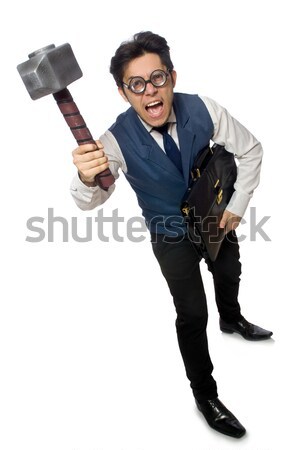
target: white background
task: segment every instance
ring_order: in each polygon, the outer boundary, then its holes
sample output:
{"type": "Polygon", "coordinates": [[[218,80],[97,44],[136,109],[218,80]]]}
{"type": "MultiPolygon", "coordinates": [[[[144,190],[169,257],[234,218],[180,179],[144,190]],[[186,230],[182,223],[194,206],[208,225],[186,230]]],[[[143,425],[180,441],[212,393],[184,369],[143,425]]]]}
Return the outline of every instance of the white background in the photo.
{"type": "MultiPolygon", "coordinates": [[[[295,447],[297,370],[294,366],[297,352],[296,283],[297,168],[296,115],[297,93],[297,20],[293,1],[220,0],[171,2],[61,1],[44,2],[29,0],[24,2],[10,1],[1,15],[1,131],[1,300],[0,323],[0,450],[224,450],[228,449],[271,450],[295,447]],[[209,304],[209,344],[221,400],[234,412],[247,429],[247,436],[240,441],[220,435],[209,428],[196,410],[176,341],[172,301],[151,250],[148,234],[144,243],[114,242],[111,227],[105,226],[110,243],[99,242],[94,228],[93,242],[62,242],[61,225],[56,224],[54,242],[28,243],[26,221],[34,216],[46,217],[49,208],[54,208],[55,215],[66,218],[70,226],[72,217],[76,217],[83,236],[86,217],[96,217],[96,211],[82,212],[74,204],[69,193],[69,184],[75,172],[70,152],[76,145],[51,96],[32,102],[15,68],[34,50],[49,44],[70,43],[85,74],[70,89],[94,136],[98,137],[126,107],[118,94],[109,71],[110,58],[120,43],[140,30],[151,30],[167,37],[178,76],[177,91],[208,95],[223,105],[261,140],[265,151],[261,182],[250,205],[257,208],[257,219],[271,215],[264,228],[272,242],[265,242],[259,235],[253,243],[247,238],[241,245],[243,270],[240,300],[244,314],[248,319],[274,331],[274,340],[262,343],[249,343],[237,336],[223,335],[219,330],[211,277],[201,263],[209,304]]],[[[105,216],[110,216],[115,208],[126,220],[118,232],[125,237],[125,224],[131,216],[141,216],[134,194],[121,175],[114,195],[104,207],[105,216]]],[[[249,225],[243,225],[240,231],[249,236],[249,225]]]]}

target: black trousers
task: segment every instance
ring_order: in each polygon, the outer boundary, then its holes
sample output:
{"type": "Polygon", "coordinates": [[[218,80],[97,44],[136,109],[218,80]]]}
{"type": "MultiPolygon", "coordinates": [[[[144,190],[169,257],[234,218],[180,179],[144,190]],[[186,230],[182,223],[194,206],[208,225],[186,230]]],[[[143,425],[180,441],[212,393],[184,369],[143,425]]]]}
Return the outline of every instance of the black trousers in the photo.
{"type": "MultiPolygon", "coordinates": [[[[169,240],[163,235],[153,234],[152,239],[152,245],[154,253],[159,263],[162,272],[167,282],[172,295],[177,314],[176,323],[178,342],[188,378],[195,398],[201,401],[217,397],[217,389],[216,382],[212,376],[213,367],[209,353],[206,329],[208,317],[206,298],[199,265],[202,258],[186,235],[182,240],[169,240]]],[[[216,302],[219,313],[223,320],[230,322],[242,318],[238,301],[238,294],[241,270],[241,265],[239,259],[239,247],[236,235],[233,231],[226,235],[218,256],[215,262],[206,259],[208,269],[213,275],[216,302]]]]}

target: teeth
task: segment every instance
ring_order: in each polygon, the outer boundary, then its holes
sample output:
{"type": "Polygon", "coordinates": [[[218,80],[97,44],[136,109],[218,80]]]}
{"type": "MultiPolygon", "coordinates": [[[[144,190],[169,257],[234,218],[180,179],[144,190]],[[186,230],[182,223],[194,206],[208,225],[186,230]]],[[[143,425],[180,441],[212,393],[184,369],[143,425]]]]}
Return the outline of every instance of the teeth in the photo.
{"type": "Polygon", "coordinates": [[[151,107],[156,105],[160,103],[160,101],[157,101],[153,102],[147,105],[147,107],[151,107]]]}

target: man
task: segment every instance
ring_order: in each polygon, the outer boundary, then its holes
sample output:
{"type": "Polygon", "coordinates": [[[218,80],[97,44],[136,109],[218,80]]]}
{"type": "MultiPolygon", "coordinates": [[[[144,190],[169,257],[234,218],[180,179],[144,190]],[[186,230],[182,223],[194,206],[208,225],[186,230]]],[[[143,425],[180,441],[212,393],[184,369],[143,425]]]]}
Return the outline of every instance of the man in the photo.
{"type": "Polygon", "coordinates": [[[216,261],[205,260],[213,277],[221,331],[229,333],[237,332],[246,339],[257,340],[270,338],[272,333],[246,321],[241,314],[238,299],[239,279],[241,268],[237,238],[234,230],[240,222],[254,190],[258,184],[262,152],[261,144],[223,108],[211,99],[191,95],[174,93],[177,74],[174,69],[166,39],[150,32],[140,32],[119,47],[111,61],[110,70],[116,82],[120,95],[132,106],[119,116],[117,120],[95,145],[83,145],[73,151],[73,160],[79,172],[73,181],[71,191],[75,201],[81,209],[88,210],[102,204],[114,191],[114,184],[106,191],[99,188],[95,182],[95,176],[109,168],[117,180],[121,169],[134,190],[151,234],[153,250],[173,297],[177,315],[176,326],[179,346],[197,406],[211,427],[224,434],[238,438],[244,435],[246,430],[218,398],[216,382],[212,376],[213,367],[209,354],[206,332],[207,318],[206,299],[199,266],[200,258],[189,239],[180,211],[180,203],[188,184],[190,170],[196,156],[211,140],[225,146],[227,151],[234,153],[239,161],[238,173],[234,193],[221,220],[220,227],[225,228],[226,236],[216,261]]]}

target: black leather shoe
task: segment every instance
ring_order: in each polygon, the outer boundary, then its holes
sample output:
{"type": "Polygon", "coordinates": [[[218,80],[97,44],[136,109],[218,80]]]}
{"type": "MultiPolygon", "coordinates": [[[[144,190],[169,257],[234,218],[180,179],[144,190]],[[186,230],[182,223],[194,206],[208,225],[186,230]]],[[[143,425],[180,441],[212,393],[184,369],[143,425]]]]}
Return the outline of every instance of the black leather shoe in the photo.
{"type": "Polygon", "coordinates": [[[201,411],[210,427],[223,434],[236,438],[241,438],[246,432],[245,428],[241,424],[237,419],[223,404],[218,398],[201,402],[195,399],[197,407],[201,411]]]}
{"type": "Polygon", "coordinates": [[[263,340],[267,339],[271,337],[273,333],[249,322],[244,318],[236,322],[228,323],[220,318],[220,328],[222,332],[231,333],[235,332],[240,334],[244,338],[248,340],[263,340]]]}

